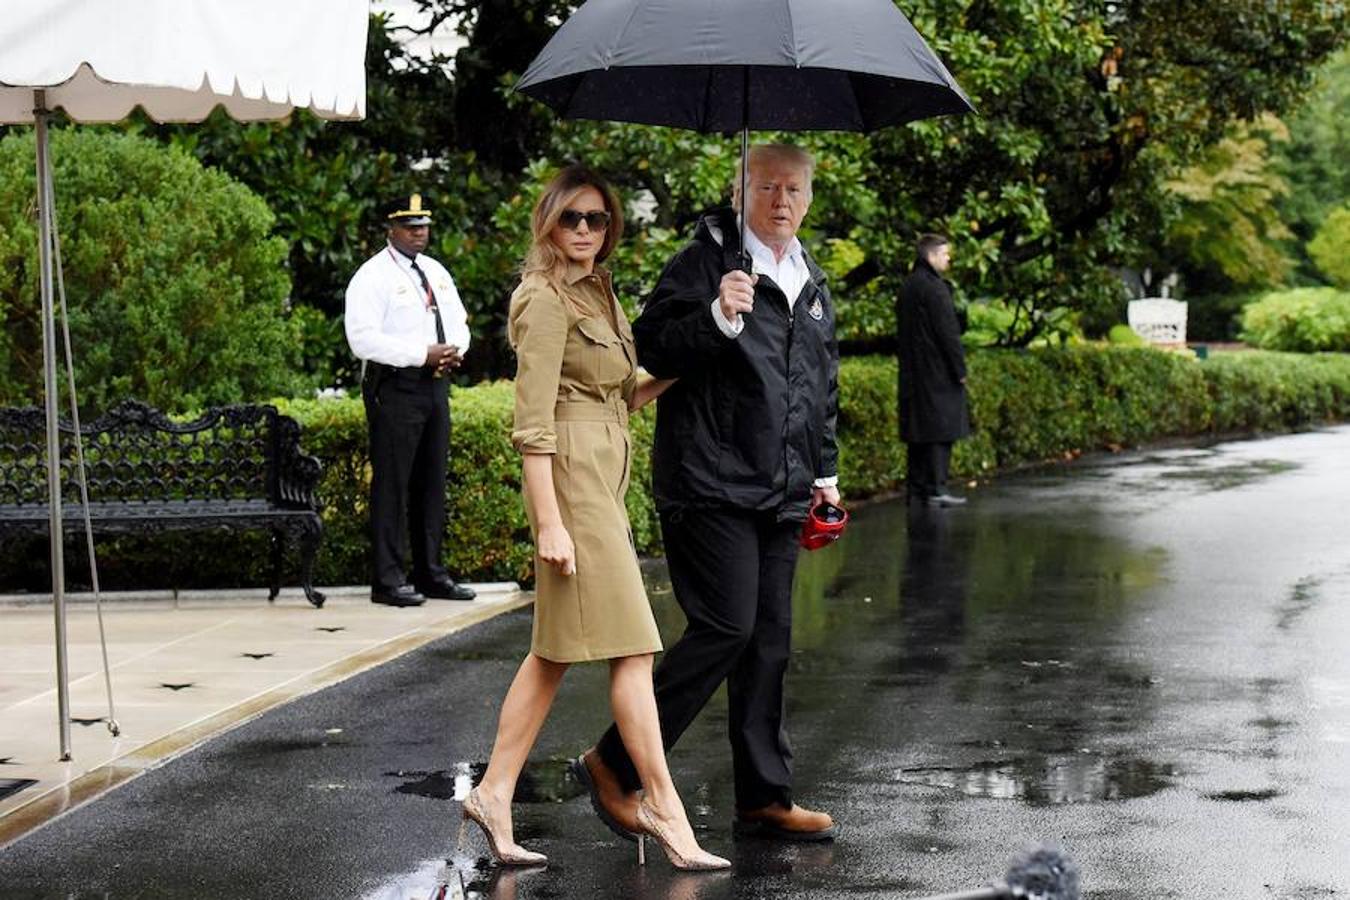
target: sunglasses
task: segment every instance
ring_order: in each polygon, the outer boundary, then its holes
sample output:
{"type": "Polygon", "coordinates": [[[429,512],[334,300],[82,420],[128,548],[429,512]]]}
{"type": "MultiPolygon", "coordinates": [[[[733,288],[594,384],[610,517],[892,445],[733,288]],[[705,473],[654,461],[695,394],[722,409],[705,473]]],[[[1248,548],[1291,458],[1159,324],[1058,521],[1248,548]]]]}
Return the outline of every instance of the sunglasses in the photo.
{"type": "Polygon", "coordinates": [[[603,211],[582,212],[572,209],[566,209],[559,216],[559,223],[565,230],[576,230],[582,221],[586,222],[588,229],[592,231],[601,231],[607,228],[611,220],[610,213],[603,211]]]}

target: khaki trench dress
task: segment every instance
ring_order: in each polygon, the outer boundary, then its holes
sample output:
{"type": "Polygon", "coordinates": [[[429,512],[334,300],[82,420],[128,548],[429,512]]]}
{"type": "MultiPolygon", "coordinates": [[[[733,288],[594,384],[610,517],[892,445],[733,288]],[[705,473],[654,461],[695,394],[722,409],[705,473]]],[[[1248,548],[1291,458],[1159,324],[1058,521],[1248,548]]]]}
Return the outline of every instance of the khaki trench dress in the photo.
{"type": "MultiPolygon", "coordinates": [[[[518,358],[512,443],[523,454],[551,454],[554,485],[561,517],[576,548],[576,573],[568,577],[535,556],[536,598],[531,652],[554,662],[588,661],[657,652],[662,645],[640,574],[624,501],[630,472],[631,441],[628,429],[628,402],[636,389],[636,353],[632,332],[603,269],[589,275],[575,266],[568,271],[559,291],[542,275],[528,274],[511,297],[508,336],[518,358]]],[[[537,540],[538,524],[531,518],[531,530],[537,540]]]]}

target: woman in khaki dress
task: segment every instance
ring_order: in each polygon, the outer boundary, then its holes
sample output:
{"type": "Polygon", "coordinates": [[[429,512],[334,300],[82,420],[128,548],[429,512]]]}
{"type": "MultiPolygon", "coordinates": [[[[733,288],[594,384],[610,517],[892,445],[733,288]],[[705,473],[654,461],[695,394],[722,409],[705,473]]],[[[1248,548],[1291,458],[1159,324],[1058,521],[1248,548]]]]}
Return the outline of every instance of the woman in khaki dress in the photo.
{"type": "Polygon", "coordinates": [[[652,683],[653,654],[662,647],[640,574],[624,503],[631,458],[628,413],[653,400],[669,383],[637,378],[635,346],[629,324],[613,293],[608,272],[596,265],[611,253],[623,228],[619,207],[605,182],[589,170],[576,165],[563,170],[545,189],[532,214],[532,244],[509,309],[509,338],[519,357],[512,443],[523,455],[524,489],[527,511],[536,544],[536,594],[532,645],[503,702],[493,752],[483,779],[464,801],[463,817],[480,825],[498,862],[537,866],[547,859],[514,843],[510,806],[516,782],[570,663],[608,659],[612,713],[644,786],[638,817],[639,829],[657,839],[674,865],[686,869],[724,869],[730,862],[700,849],[666,765],[652,683]]]}

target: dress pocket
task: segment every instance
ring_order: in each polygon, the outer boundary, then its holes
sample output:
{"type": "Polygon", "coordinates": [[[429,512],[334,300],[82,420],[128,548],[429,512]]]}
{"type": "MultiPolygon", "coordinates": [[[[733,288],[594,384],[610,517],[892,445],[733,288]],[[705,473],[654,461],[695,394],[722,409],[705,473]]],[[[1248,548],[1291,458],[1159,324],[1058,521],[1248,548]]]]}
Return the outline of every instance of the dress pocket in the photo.
{"type": "Polygon", "coordinates": [[[590,343],[600,346],[609,346],[618,342],[619,338],[609,327],[607,323],[596,317],[578,319],[577,324],[577,329],[590,343]]]}
{"type": "Polygon", "coordinates": [[[631,373],[632,366],[624,350],[620,339],[605,321],[596,316],[577,320],[576,329],[581,336],[584,349],[582,364],[581,380],[590,384],[608,386],[622,383],[631,373]]]}

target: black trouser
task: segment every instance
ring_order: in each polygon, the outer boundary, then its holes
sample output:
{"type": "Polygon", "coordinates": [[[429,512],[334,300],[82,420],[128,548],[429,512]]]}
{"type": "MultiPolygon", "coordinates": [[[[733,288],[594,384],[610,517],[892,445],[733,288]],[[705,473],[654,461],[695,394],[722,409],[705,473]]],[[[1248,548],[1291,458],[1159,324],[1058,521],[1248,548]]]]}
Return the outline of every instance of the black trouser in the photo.
{"type": "Polygon", "coordinates": [[[910,496],[929,497],[945,494],[953,442],[943,443],[907,443],[907,480],[910,496]]]}
{"type": "Polygon", "coordinates": [[[373,586],[388,589],[404,583],[403,554],[405,526],[411,551],[413,581],[431,580],[447,576],[441,558],[445,518],[445,491],[448,461],[450,422],[447,380],[432,378],[428,370],[369,368],[363,383],[363,397],[367,417],[372,468],[370,510],[373,553],[373,586]]]}
{"type": "MultiPolygon", "coordinates": [[[[683,637],[665,652],[653,676],[664,747],[670,750],[724,680],[728,682],[729,708],[728,733],[732,749],[737,807],[746,811],[776,803],[791,806],[792,753],[785,727],[784,680],[790,655],[792,585],[801,523],[778,523],[773,513],[700,510],[661,516],[662,533],[675,597],[688,618],[683,637]]],[[[603,759],[630,791],[640,788],[640,781],[615,726],[611,726],[598,745],[603,759]]]]}

